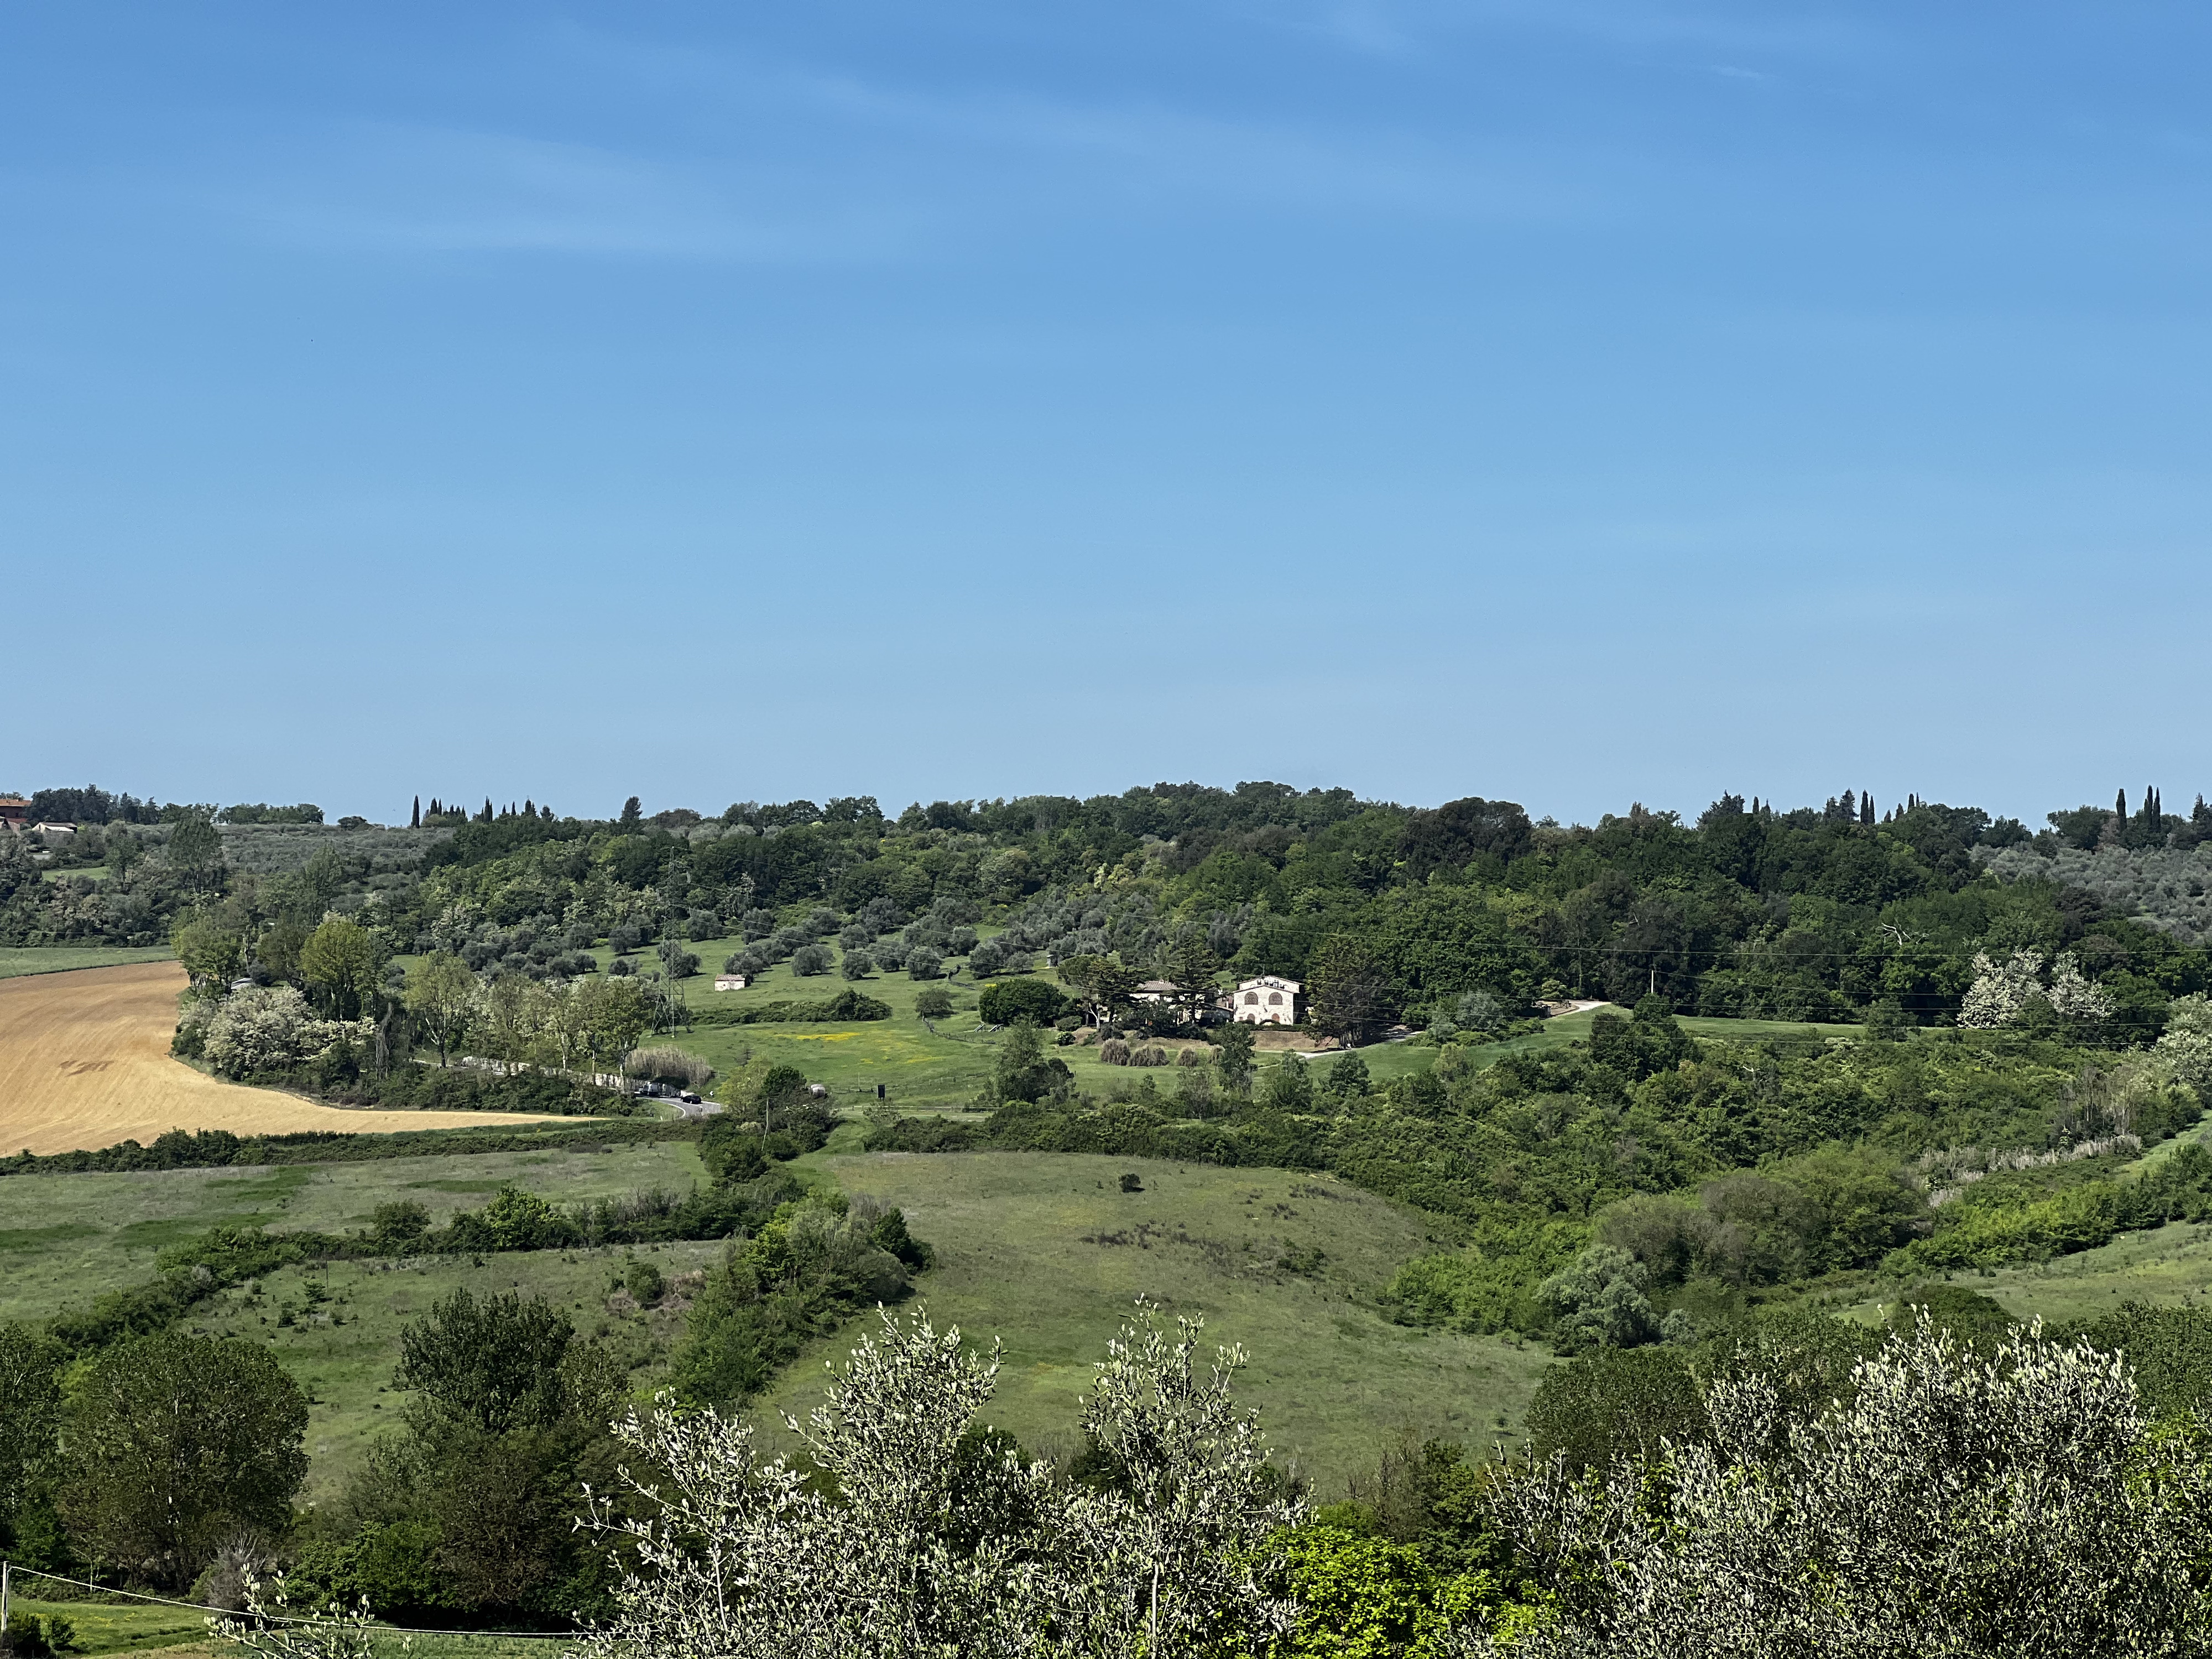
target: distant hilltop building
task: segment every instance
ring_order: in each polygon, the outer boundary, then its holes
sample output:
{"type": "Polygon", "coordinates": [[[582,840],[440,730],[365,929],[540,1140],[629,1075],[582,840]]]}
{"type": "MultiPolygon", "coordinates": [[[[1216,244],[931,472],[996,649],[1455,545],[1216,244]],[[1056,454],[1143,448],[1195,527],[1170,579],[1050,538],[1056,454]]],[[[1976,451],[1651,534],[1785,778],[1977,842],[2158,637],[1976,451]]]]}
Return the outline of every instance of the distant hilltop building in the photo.
{"type": "Polygon", "coordinates": [[[1231,994],[1231,1017],[1237,1022],[1260,1024],[1297,1024],[1303,1019],[1301,982],[1270,974],[1240,982],[1231,994]]]}
{"type": "Polygon", "coordinates": [[[31,808],[31,803],[21,798],[0,798],[0,823],[11,830],[21,831],[28,824],[31,808]]]}

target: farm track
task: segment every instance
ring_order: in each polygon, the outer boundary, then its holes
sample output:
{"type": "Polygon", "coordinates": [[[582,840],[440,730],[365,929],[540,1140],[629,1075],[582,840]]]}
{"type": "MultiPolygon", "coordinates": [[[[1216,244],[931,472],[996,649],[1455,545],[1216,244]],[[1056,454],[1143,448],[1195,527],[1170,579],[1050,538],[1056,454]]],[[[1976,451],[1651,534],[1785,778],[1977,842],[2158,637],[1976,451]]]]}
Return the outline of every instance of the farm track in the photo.
{"type": "Polygon", "coordinates": [[[467,1112],[379,1112],[347,1110],[212,1079],[173,1059],[167,1052],[185,973],[173,962],[41,975],[0,981],[0,1153],[23,1149],[40,1153],[106,1146],[128,1139],[147,1143],[170,1128],[222,1129],[242,1134],[325,1130],[372,1133],[545,1121],[525,1115],[467,1112]]]}

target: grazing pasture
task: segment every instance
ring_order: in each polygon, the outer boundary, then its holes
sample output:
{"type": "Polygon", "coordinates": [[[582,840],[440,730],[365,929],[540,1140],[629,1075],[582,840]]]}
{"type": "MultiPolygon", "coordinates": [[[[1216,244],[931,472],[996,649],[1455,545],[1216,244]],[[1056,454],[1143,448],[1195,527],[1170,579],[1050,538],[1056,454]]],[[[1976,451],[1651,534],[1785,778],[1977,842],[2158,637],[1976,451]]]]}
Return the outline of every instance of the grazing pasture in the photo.
{"type": "MultiPolygon", "coordinates": [[[[1322,1176],[1081,1155],[993,1153],[815,1157],[847,1191],[902,1206],[915,1233],[936,1249],[936,1265],[917,1280],[916,1297],[940,1328],[955,1324],[978,1346],[1005,1343],[998,1395],[985,1416],[1036,1449],[1069,1450],[1091,1367],[1139,1296],[1158,1301],[1169,1314],[1202,1314],[1208,1343],[1243,1343],[1250,1353],[1239,1395],[1261,1408],[1272,1444],[1333,1498],[1352,1470],[1372,1463],[1385,1439],[1406,1429],[1487,1446],[1494,1437],[1512,1443],[1549,1352],[1535,1345],[1394,1325],[1372,1298],[1401,1261],[1434,1243],[1419,1214],[1322,1176]],[[1136,1175],[1142,1191],[1122,1191],[1122,1176],[1136,1175]]],[[[819,1401],[825,1361],[842,1358],[854,1338],[851,1329],[823,1339],[784,1373],[763,1403],[764,1421],[781,1409],[802,1415],[819,1401]]]]}
{"type": "Polygon", "coordinates": [[[440,1226],[458,1210],[481,1207],[501,1185],[513,1183],[564,1205],[655,1188],[683,1193],[705,1176],[691,1142],[606,1145],[592,1142],[522,1152],[401,1158],[355,1163],[80,1174],[26,1174],[0,1179],[0,1321],[36,1319],[155,1276],[159,1249],[224,1224],[342,1232],[366,1228],[377,1205],[393,1199],[420,1202],[440,1226]]]}
{"type": "MultiPolygon", "coordinates": [[[[73,946],[0,947],[0,979],[110,966],[130,965],[171,960],[172,953],[167,946],[136,947],[92,945],[73,946]]],[[[106,873],[103,871],[76,873],[106,873]]]]}
{"type": "Polygon", "coordinates": [[[489,1113],[379,1113],[342,1110],[275,1091],[235,1085],[204,1074],[173,1058],[168,1051],[185,972],[173,962],[160,962],[18,977],[0,981],[0,1150],[46,1152],[110,1146],[131,1138],[147,1143],[171,1128],[222,1128],[242,1134],[320,1130],[360,1132],[540,1121],[531,1116],[489,1113]]]}

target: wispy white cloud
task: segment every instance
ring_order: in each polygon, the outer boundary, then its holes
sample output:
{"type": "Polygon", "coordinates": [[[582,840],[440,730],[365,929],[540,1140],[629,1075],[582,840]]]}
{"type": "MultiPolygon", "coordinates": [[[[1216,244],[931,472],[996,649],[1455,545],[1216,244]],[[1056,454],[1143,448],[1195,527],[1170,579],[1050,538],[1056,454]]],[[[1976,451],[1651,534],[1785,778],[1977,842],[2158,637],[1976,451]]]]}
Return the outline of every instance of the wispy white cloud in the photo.
{"type": "Polygon", "coordinates": [[[913,231],[913,219],[894,204],[811,201],[769,170],[641,158],[610,147],[503,133],[355,122],[333,128],[271,167],[189,191],[205,204],[276,237],[303,242],[418,251],[549,252],[774,263],[871,259],[893,252],[913,231]]]}
{"type": "MultiPolygon", "coordinates": [[[[672,46],[562,24],[538,38],[540,51],[614,93],[613,106],[654,109],[651,130],[556,136],[401,123],[336,123],[273,163],[265,154],[240,159],[196,198],[270,235],[303,242],[405,250],[573,254],[781,264],[896,259],[926,254],[1000,225],[1177,208],[1534,222],[1584,222],[1638,210],[1646,165],[1634,150],[1571,135],[1501,137],[1424,117],[1397,124],[1370,109],[1327,117],[1176,100],[1173,94],[1072,94],[858,71],[757,50],[672,46]]],[[[1759,81],[1761,49],[1813,50],[1833,33],[1816,18],[1773,23],[1749,12],[1680,10],[1593,0],[1222,0],[1241,15],[1317,32],[1372,56],[1406,56],[1450,31],[1565,29],[1623,43],[1679,42],[1705,49],[1699,73],[1759,81]]]]}
{"type": "Polygon", "coordinates": [[[1794,58],[1825,57],[1862,49],[1871,35],[1866,22],[1838,11],[1788,10],[1767,3],[1671,5],[1641,0],[1225,0],[1236,13],[1339,41],[1356,50],[1394,56],[1411,55],[1484,33],[1567,34],[1626,48],[1679,46],[1734,54],[1770,53],[1794,58]]]}

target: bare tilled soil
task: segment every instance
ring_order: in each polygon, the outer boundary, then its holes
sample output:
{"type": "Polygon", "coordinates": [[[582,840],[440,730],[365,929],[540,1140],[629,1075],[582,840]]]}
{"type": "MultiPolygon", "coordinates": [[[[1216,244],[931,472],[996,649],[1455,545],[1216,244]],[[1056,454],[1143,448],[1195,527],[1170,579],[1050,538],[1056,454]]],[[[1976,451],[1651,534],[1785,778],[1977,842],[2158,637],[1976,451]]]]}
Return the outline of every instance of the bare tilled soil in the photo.
{"type": "Polygon", "coordinates": [[[156,963],[0,980],[0,1154],[27,1150],[40,1153],[109,1146],[127,1139],[146,1143],[171,1128],[220,1128],[243,1134],[325,1130],[373,1132],[538,1121],[523,1115],[488,1113],[349,1111],[211,1078],[171,1057],[168,1049],[185,973],[175,963],[156,963]]]}

